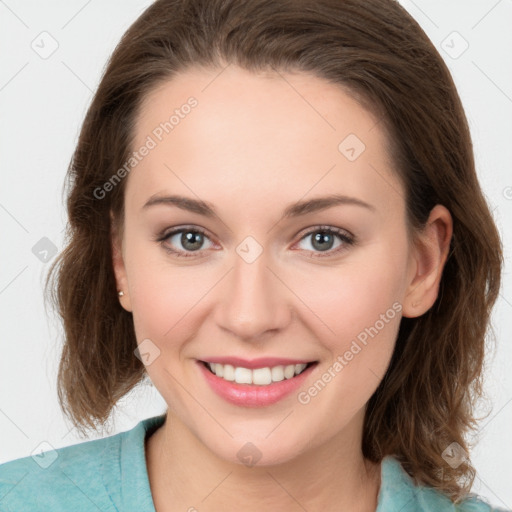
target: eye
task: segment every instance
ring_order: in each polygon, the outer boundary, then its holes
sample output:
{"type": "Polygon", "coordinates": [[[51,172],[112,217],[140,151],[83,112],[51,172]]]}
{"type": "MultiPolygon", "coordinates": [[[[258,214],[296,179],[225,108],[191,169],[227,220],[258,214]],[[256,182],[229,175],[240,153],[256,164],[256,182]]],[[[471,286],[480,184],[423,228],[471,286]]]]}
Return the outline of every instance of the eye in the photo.
{"type": "Polygon", "coordinates": [[[355,238],[347,232],[338,228],[327,226],[319,226],[308,232],[301,238],[301,242],[309,239],[311,240],[310,245],[313,249],[305,249],[317,254],[312,254],[312,257],[322,257],[331,256],[347,249],[347,246],[355,245],[355,238]],[[333,245],[334,245],[337,237],[340,242],[333,250],[333,245]],[[325,255],[320,253],[326,253],[325,255]]]}
{"type": "MultiPolygon", "coordinates": [[[[206,249],[211,248],[213,244],[205,231],[200,228],[194,227],[181,227],[163,233],[156,238],[156,241],[160,242],[165,251],[179,257],[192,257],[199,256],[202,251],[206,249]],[[210,247],[204,247],[205,241],[210,242],[210,247]]],[[[347,247],[356,244],[355,238],[347,232],[341,229],[328,226],[317,226],[302,236],[298,243],[302,242],[313,236],[310,243],[312,249],[304,249],[313,253],[311,257],[322,257],[331,256],[347,249],[347,247]],[[337,237],[339,244],[333,249],[337,237]]]]}
{"type": "Polygon", "coordinates": [[[211,241],[204,231],[202,229],[193,227],[182,227],[165,233],[157,238],[157,240],[167,252],[171,253],[178,257],[191,257],[196,256],[193,252],[200,252],[204,247],[205,240],[211,241]],[[178,249],[172,248],[174,247],[178,247],[178,249]]]}

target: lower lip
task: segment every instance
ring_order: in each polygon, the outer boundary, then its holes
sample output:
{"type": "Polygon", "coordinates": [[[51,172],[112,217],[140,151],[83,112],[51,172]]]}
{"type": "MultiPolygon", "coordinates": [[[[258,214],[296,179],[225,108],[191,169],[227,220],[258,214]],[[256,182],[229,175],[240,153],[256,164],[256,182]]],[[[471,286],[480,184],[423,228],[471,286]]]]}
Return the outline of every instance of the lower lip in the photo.
{"type": "Polygon", "coordinates": [[[197,361],[199,367],[207,382],[215,393],[230,403],[238,406],[249,407],[263,407],[276,403],[298,389],[304,382],[317,364],[316,362],[307,368],[299,375],[289,379],[263,386],[257,385],[239,384],[235,382],[229,381],[217,376],[208,370],[203,362],[197,361]]]}

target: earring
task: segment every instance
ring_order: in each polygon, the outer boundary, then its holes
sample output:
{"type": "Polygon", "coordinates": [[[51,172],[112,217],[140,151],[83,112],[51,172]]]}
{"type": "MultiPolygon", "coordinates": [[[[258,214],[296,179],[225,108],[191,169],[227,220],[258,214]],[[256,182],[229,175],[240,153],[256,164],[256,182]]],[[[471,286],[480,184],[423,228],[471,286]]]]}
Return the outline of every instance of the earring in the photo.
{"type": "Polygon", "coordinates": [[[123,291],[119,291],[118,294],[120,297],[123,296],[124,296],[124,292],[123,291]]]}

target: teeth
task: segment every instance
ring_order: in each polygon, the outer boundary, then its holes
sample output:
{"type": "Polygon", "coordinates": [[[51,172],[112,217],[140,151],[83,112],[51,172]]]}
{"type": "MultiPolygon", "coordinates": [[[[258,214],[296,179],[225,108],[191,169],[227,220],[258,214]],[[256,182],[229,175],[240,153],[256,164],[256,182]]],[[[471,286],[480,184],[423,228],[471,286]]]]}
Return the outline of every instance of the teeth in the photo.
{"type": "Polygon", "coordinates": [[[218,370],[217,367],[218,366],[222,367],[223,365],[219,364],[215,364],[215,368],[211,368],[213,372],[220,377],[222,377],[226,380],[230,381],[234,381],[235,379],[235,374],[234,367],[231,365],[224,365],[223,369],[218,370]]]}
{"type": "Polygon", "coordinates": [[[307,364],[299,364],[283,366],[267,367],[252,370],[242,367],[234,367],[228,364],[224,365],[219,363],[207,363],[209,367],[217,376],[229,381],[233,381],[240,384],[268,385],[274,382],[278,382],[283,380],[292,378],[301,373],[306,368],[307,364]]]}
{"type": "Polygon", "coordinates": [[[236,367],[234,375],[235,375],[235,382],[242,384],[252,384],[253,377],[252,375],[252,371],[249,369],[244,368],[240,367],[236,367]]]}
{"type": "Polygon", "coordinates": [[[289,365],[284,367],[284,376],[287,380],[288,379],[292,378],[295,374],[295,365],[289,365]]]}
{"type": "Polygon", "coordinates": [[[273,382],[276,382],[284,380],[284,367],[282,366],[276,366],[271,369],[271,378],[273,382]]]}
{"type": "Polygon", "coordinates": [[[257,369],[252,370],[252,383],[256,385],[267,385],[272,383],[271,369],[267,367],[263,368],[257,369]]]}
{"type": "Polygon", "coordinates": [[[216,373],[219,377],[223,377],[224,375],[224,366],[221,364],[215,364],[215,368],[216,366],[214,373],[216,373]]]}

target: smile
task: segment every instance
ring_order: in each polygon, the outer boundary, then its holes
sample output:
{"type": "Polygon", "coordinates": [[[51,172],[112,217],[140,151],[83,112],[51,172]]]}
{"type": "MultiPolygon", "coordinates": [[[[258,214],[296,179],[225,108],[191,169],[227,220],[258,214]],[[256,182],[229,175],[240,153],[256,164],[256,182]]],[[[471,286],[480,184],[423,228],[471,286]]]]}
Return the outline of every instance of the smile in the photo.
{"type": "Polygon", "coordinates": [[[290,379],[301,374],[306,368],[314,363],[310,363],[283,365],[253,369],[227,364],[203,362],[210,372],[223,379],[230,382],[235,382],[239,384],[246,384],[264,386],[287,379],[290,379]]]}
{"type": "MultiPolygon", "coordinates": [[[[318,361],[307,363],[294,361],[294,364],[278,364],[273,361],[272,366],[262,367],[261,363],[247,362],[247,366],[260,366],[259,368],[249,368],[232,364],[216,363],[196,360],[197,366],[207,385],[217,396],[234,405],[244,407],[264,407],[277,403],[298,390],[306,381],[318,365],[318,361]]],[[[233,357],[230,362],[234,362],[233,357]]]]}

